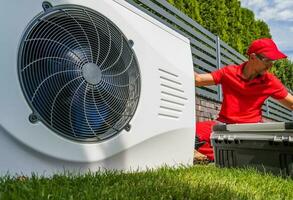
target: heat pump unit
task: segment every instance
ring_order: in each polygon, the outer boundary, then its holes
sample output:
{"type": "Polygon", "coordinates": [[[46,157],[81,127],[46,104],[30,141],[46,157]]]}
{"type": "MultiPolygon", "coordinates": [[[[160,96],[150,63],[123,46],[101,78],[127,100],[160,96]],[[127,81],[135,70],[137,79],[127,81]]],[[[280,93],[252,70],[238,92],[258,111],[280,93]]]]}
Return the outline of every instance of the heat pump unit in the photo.
{"type": "Polygon", "coordinates": [[[162,166],[187,165],[192,163],[193,157],[195,113],[195,101],[192,56],[188,39],[162,24],[123,0],[92,0],[84,1],[72,0],[44,1],[32,0],[20,1],[12,0],[3,2],[0,9],[0,23],[1,27],[0,44],[0,86],[1,90],[0,105],[0,167],[1,175],[8,173],[29,175],[33,172],[43,175],[48,175],[66,170],[75,171],[94,171],[102,169],[133,170],[140,170],[162,166]]]}

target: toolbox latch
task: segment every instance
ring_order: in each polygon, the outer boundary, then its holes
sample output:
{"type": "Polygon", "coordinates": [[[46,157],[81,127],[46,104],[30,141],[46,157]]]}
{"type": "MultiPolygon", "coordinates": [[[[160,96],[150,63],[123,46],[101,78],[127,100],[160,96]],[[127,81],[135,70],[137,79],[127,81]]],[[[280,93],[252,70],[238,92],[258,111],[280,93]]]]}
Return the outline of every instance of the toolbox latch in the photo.
{"type": "Polygon", "coordinates": [[[218,135],[216,139],[219,143],[220,142],[224,141],[225,143],[229,143],[229,144],[233,142],[235,142],[236,138],[236,137],[232,135],[226,136],[228,135],[218,135]]]}
{"type": "Polygon", "coordinates": [[[237,137],[233,136],[228,136],[228,141],[231,142],[235,141],[235,138],[237,137]]]}
{"type": "Polygon", "coordinates": [[[218,135],[217,140],[220,141],[225,141],[223,140],[227,138],[223,135],[218,135]]]}

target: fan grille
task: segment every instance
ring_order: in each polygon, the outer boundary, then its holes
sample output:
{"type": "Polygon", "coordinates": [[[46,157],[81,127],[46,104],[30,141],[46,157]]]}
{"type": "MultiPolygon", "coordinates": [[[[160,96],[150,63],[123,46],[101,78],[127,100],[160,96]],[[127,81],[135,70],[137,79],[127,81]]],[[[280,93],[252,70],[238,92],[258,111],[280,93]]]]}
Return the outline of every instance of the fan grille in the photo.
{"type": "Polygon", "coordinates": [[[138,63],[135,54],[124,35],[115,24],[101,14],[88,8],[71,5],[66,5],[52,8],[41,14],[29,25],[22,39],[19,52],[18,71],[22,89],[28,102],[37,118],[58,134],[80,141],[95,141],[104,140],[119,133],[129,123],[135,112],[138,103],[140,92],[140,75],[138,63]]]}

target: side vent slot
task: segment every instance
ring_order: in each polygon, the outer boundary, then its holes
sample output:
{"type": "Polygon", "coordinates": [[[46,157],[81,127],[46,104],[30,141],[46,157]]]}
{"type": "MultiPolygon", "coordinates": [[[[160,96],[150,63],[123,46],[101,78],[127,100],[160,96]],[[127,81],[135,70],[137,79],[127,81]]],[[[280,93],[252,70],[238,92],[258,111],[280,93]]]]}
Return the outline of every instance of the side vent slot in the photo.
{"type": "Polygon", "coordinates": [[[160,79],[160,89],[161,95],[160,99],[161,101],[160,103],[159,116],[166,118],[166,117],[172,119],[179,119],[185,107],[186,101],[188,100],[185,95],[182,82],[179,76],[173,72],[170,72],[164,69],[159,68],[158,71],[159,71],[160,79]]]}

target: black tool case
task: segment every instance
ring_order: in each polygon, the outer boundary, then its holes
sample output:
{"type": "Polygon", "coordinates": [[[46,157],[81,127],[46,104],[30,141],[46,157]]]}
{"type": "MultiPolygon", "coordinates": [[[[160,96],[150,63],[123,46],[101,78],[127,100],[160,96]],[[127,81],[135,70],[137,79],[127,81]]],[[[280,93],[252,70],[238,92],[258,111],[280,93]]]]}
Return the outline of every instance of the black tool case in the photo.
{"type": "Polygon", "coordinates": [[[225,167],[251,167],[264,172],[268,172],[279,175],[293,177],[293,122],[276,122],[274,123],[261,123],[247,124],[215,125],[213,128],[213,132],[211,136],[211,140],[214,150],[216,166],[225,167]]]}

